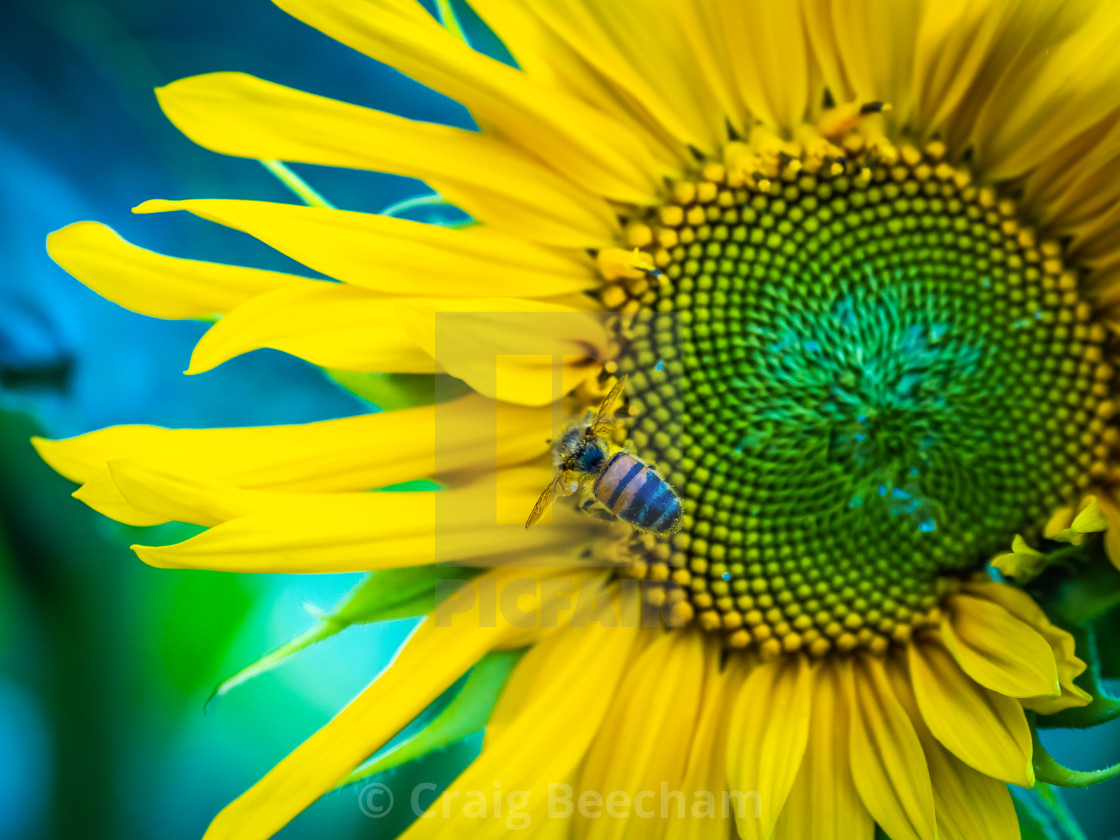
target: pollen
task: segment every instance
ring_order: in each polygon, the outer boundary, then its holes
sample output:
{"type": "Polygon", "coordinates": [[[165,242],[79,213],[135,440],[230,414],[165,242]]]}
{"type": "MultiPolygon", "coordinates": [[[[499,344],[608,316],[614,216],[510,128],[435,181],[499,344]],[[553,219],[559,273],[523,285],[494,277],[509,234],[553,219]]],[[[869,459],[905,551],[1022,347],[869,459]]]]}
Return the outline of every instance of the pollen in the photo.
{"type": "Polygon", "coordinates": [[[636,454],[655,465],[683,500],[683,529],[665,543],[637,534],[625,536],[632,575],[679,594],[656,596],[674,608],[669,619],[723,634],[729,647],[755,646],[764,657],[802,650],[816,656],[859,648],[882,652],[930,622],[944,596],[1019,536],[1034,542],[1056,512],[1077,505],[1094,476],[1109,470],[1116,441],[1101,421],[1115,410],[1104,335],[1058,243],[1039,239],[1012,201],[947,161],[944,144],[892,147],[869,133],[827,137],[817,132],[799,146],[767,136],[729,145],[722,160],[699,163],[694,177],[667,186],[663,204],[626,221],[626,240],[604,257],[604,306],[621,312],[615,370],[629,374],[628,439],[636,454]]]}

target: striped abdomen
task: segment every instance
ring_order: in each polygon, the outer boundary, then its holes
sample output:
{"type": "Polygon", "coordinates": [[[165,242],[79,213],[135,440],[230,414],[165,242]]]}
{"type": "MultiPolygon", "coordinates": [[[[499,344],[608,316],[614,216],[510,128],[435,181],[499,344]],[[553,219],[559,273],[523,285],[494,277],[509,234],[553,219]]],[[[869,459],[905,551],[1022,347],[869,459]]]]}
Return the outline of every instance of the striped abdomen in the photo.
{"type": "Polygon", "coordinates": [[[679,528],[682,510],[679,499],[669,485],[648,465],[633,456],[623,452],[617,452],[609,460],[595,481],[593,487],[594,496],[616,516],[640,529],[662,534],[675,532],[679,528]]]}

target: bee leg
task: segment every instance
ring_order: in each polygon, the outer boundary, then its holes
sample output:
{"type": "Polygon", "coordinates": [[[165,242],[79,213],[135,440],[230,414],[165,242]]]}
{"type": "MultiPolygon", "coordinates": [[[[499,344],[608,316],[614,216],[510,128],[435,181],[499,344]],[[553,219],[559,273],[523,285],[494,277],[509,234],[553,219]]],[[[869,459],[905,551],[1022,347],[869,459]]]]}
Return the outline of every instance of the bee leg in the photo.
{"type": "Polygon", "coordinates": [[[604,521],[614,521],[617,519],[616,515],[594,497],[590,497],[580,505],[580,510],[604,521]]]}

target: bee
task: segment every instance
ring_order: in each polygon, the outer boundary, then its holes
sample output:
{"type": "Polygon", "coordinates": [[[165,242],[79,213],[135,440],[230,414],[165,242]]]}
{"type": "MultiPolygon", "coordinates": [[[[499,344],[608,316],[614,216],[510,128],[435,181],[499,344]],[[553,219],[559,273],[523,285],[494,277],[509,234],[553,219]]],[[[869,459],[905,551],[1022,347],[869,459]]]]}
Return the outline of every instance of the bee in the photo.
{"type": "Polygon", "coordinates": [[[682,507],[679,497],[653,467],[625,450],[611,447],[607,434],[611,409],[623,390],[627,376],[622,376],[604,400],[593,419],[570,424],[553,445],[553,459],[558,473],[535,504],[526,523],[526,529],[536,522],[557,497],[582,491],[581,510],[607,519],[620,519],[639,531],[661,536],[673,535],[681,528],[682,507]]]}

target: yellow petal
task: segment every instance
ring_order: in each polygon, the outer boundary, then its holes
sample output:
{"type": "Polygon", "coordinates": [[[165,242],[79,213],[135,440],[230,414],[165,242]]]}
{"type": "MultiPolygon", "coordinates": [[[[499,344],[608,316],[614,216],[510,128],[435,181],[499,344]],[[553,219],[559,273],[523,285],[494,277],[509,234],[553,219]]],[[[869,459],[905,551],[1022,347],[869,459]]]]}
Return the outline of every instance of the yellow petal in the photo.
{"type": "MultiPolygon", "coordinates": [[[[167,568],[201,568],[228,571],[284,573],[335,573],[442,563],[504,563],[513,557],[561,551],[580,539],[580,524],[525,530],[520,521],[505,523],[498,521],[490,482],[448,491],[414,491],[336,494],[285,494],[243,490],[144,468],[136,464],[113,462],[111,468],[123,496],[136,509],[168,518],[214,525],[209,530],[178,544],[167,546],[133,546],[140,559],[152,566],[167,568]]],[[[529,511],[540,492],[535,470],[522,470],[519,477],[504,483],[508,494],[516,480],[520,494],[509,499],[519,511],[529,511]]]]}
{"type": "Polygon", "coordinates": [[[965,764],[935,743],[929,743],[926,751],[934,786],[939,840],[1016,840],[1020,837],[1018,821],[1009,790],[999,780],[978,772],[965,764]]]}
{"type": "MultiPolygon", "coordinates": [[[[552,788],[570,778],[593,740],[614,735],[603,727],[604,716],[615,695],[623,670],[619,664],[634,658],[638,621],[620,622],[618,627],[594,618],[587,625],[567,627],[552,634],[526,654],[541,663],[533,667],[543,675],[532,693],[523,697],[524,704],[495,737],[488,737],[483,752],[416,823],[401,837],[416,840],[422,838],[463,836],[466,820],[460,816],[464,801],[471,791],[526,791],[524,811],[529,815],[532,836],[537,836],[538,829],[557,818],[547,811],[552,788]]],[[[504,819],[470,819],[470,838],[507,838],[512,830],[504,819]]],[[[622,609],[618,599],[608,609],[622,609]]]]}
{"type": "Polygon", "coordinates": [[[421,349],[402,326],[397,300],[339,283],[314,282],[298,288],[283,289],[262,295],[238,307],[211,327],[195,347],[187,374],[202,373],[238,355],[258,348],[269,348],[288,353],[325,368],[350,371],[402,373],[429,373],[438,371],[438,367],[428,353],[421,349]]]}
{"type": "Polygon", "coordinates": [[[123,524],[142,527],[158,525],[169,521],[167,517],[136,508],[124,498],[107,464],[89,480],[83,484],[71,495],[94,510],[123,524]]]}
{"type": "Polygon", "coordinates": [[[1108,521],[1099,504],[1096,496],[1088,495],[1082,499],[1076,507],[1066,506],[1059,509],[1053,514],[1044,527],[1043,534],[1047,539],[1079,545],[1085,541],[1089,535],[1106,530],[1108,521]]]}
{"type": "MultiPolygon", "coordinates": [[[[843,75],[850,86],[853,98],[859,101],[884,101],[892,104],[891,119],[904,121],[910,116],[915,90],[913,79],[914,56],[921,9],[921,4],[910,0],[882,3],[872,0],[856,0],[842,5],[832,4],[831,24],[834,55],[843,68],[843,75]]],[[[810,8],[806,13],[807,22],[813,18],[815,10],[810,8]]]]}
{"type": "Polygon", "coordinates": [[[401,303],[398,314],[405,330],[446,372],[467,382],[476,392],[511,403],[534,405],[554,402],[601,370],[601,359],[606,357],[607,334],[600,314],[553,302],[509,299],[459,300],[401,303]],[[559,388],[552,386],[559,372],[559,388]]]}
{"type": "Polygon", "coordinates": [[[1026,593],[1012,586],[992,582],[968,584],[965,588],[967,592],[997,603],[1017,618],[1033,627],[1049,644],[1056,663],[1061,692],[1059,697],[1037,697],[1020,701],[1025,708],[1044,714],[1051,714],[1067,708],[1084,706],[1091,702],[1091,696],[1073,682],[1088,666],[1076,655],[1074,638],[1070,633],[1054,625],[1035,601],[1026,593]]]}
{"type": "Polygon", "coordinates": [[[403,118],[295,90],[240,73],[213,73],[181,80],[156,90],[161,107],[172,122],[196,143],[218,152],[246,157],[378,170],[420,178],[479,220],[533,240],[572,247],[594,247],[614,240],[619,222],[608,204],[504,141],[476,132],[403,118]]]}
{"type": "Polygon", "coordinates": [[[169,257],[129,244],[109,227],[95,222],[78,222],[50,234],[47,240],[48,253],[61,267],[94,291],[128,309],[148,316],[171,319],[202,318],[226,312],[255,296],[279,289],[300,288],[313,282],[309,279],[276,272],[169,257]]]}
{"type": "Polygon", "coordinates": [[[818,671],[814,694],[808,746],[803,763],[775,829],[773,840],[870,840],[874,834],[874,824],[856,789],[848,756],[849,707],[840,672],[833,663],[825,663],[818,671]]]}
{"type": "MultiPolygon", "coordinates": [[[[1112,83],[1120,69],[1120,59],[1113,47],[1120,31],[1120,20],[1109,3],[1075,2],[1060,4],[1023,4],[1039,33],[1030,32],[1021,24],[1010,24],[1006,34],[1020,39],[1008,45],[1010,61],[1001,65],[992,62],[993,85],[977,79],[977,96],[985,98],[987,107],[978,108],[976,122],[968,125],[972,135],[975,165],[994,181],[1019,176],[1054,154],[1076,136],[1110,115],[1120,105],[1112,83]]],[[[1025,23],[1024,13],[1016,16],[1025,23]]]]}
{"type": "Polygon", "coordinates": [[[923,5],[914,58],[918,130],[928,136],[938,129],[976,80],[976,75],[987,58],[994,41],[1007,25],[1006,4],[968,0],[941,0],[923,5]]]}
{"type": "Polygon", "coordinates": [[[950,655],[937,643],[914,643],[909,646],[910,673],[917,704],[928,727],[937,739],[962,760],[987,775],[1025,787],[1031,787],[1034,782],[1031,733],[1022,709],[1015,699],[987,690],[965,675],[950,655]]]}
{"type": "Polygon", "coordinates": [[[830,92],[835,103],[854,101],[855,96],[840,54],[840,47],[834,34],[833,16],[844,14],[844,9],[834,6],[832,0],[802,0],[803,18],[808,41],[812,48],[813,58],[819,67],[824,85],[830,92]]]}
{"type": "Polygon", "coordinates": [[[911,718],[891,687],[884,666],[877,658],[860,656],[843,665],[849,683],[848,694],[851,719],[850,750],[851,772],[863,803],[875,820],[893,840],[936,840],[933,791],[925,757],[911,718]]]}
{"type": "Polygon", "coordinates": [[[657,160],[657,171],[678,172],[689,166],[692,159],[691,153],[661,129],[642,107],[641,103],[628,98],[556,33],[526,4],[513,4],[500,0],[475,0],[471,6],[510,50],[518,66],[533,79],[550,87],[563,88],[619,122],[627,132],[635,136],[644,136],[649,152],[657,160]]]}
{"type": "Polygon", "coordinates": [[[797,3],[742,3],[735,0],[721,0],[716,5],[713,37],[724,42],[732,77],[748,111],[770,126],[791,130],[805,119],[812,98],[815,107],[818,92],[813,89],[813,66],[801,9],[797,3]]]}
{"type": "Polygon", "coordinates": [[[1093,533],[1105,530],[1109,523],[1101,510],[1096,496],[1090,495],[1082,500],[1078,513],[1071,524],[1071,530],[1081,533],[1093,533]]]}
{"type": "Polygon", "coordinates": [[[1110,492],[1101,492],[1098,498],[1098,503],[1108,522],[1104,537],[1104,544],[1108,558],[1120,570],[1120,510],[1110,492]]]}
{"type": "Polygon", "coordinates": [[[964,764],[942,746],[924,724],[912,688],[905,677],[903,664],[895,662],[890,670],[891,683],[900,702],[913,723],[923,750],[932,781],[938,840],[1019,840],[1018,824],[1010,794],[1005,784],[964,764]]]}
{"type": "Polygon", "coordinates": [[[654,119],[681,143],[712,154],[727,135],[721,111],[697,77],[695,53],[668,7],[672,4],[648,3],[640,8],[623,0],[603,0],[596,2],[581,0],[560,0],[562,2],[530,3],[535,13],[578,54],[648,111],[654,119]],[[643,32],[641,38],[634,38],[635,31],[643,32]]]}
{"type": "Polygon", "coordinates": [[[226,479],[239,486],[306,492],[337,492],[381,487],[437,474],[521,463],[547,451],[540,429],[552,427],[551,408],[528,408],[498,403],[475,395],[441,404],[301,425],[194,430],[173,430],[149,426],[116,426],[64,440],[33,439],[40,456],[65,477],[82,484],[103,474],[108,461],[129,458],[152,458],[191,465],[192,474],[226,479]]]}
{"type": "Polygon", "coordinates": [[[632,805],[625,812],[576,819],[574,836],[583,840],[595,840],[616,836],[627,827],[640,832],[657,832],[663,828],[662,814],[673,813],[674,801],[660,796],[663,789],[679,791],[692,740],[692,723],[699,714],[705,662],[703,641],[698,633],[654,631],[660,634],[631,663],[609,710],[600,733],[585,758],[577,789],[603,794],[620,790],[632,805]]]}
{"type": "Polygon", "coordinates": [[[527,575],[524,569],[497,569],[463,585],[463,596],[451,595],[415,631],[392,663],[374,682],[332,720],[271,770],[264,778],[215,817],[204,840],[262,840],[268,838],[380,748],[483,655],[518,630],[480,594],[490,585],[499,598],[508,587],[521,585],[527,575]]]}
{"type": "Polygon", "coordinates": [[[660,172],[641,138],[628,132],[623,124],[590,106],[562,88],[546,85],[515,69],[476,52],[450,34],[415,0],[274,0],[282,9],[330,36],[463,103],[487,131],[491,129],[553,165],[560,172],[604,196],[633,203],[649,203],[655,200],[660,172]]]}
{"type": "MultiPolygon", "coordinates": [[[[742,669],[721,669],[720,664],[722,653],[719,645],[710,639],[705,639],[706,645],[702,707],[697,720],[680,789],[688,804],[699,803],[689,819],[671,819],[665,829],[664,840],[707,840],[712,837],[732,837],[735,830],[730,818],[733,812],[722,809],[722,796],[727,788],[727,740],[728,718],[733,699],[739,696],[743,683],[742,669]]],[[[732,798],[728,790],[730,807],[753,808],[756,802],[741,791],[742,798],[732,798]]]]}
{"type": "Polygon", "coordinates": [[[1011,697],[1029,697],[1059,694],[1058,672],[1050,646],[1038,632],[992,601],[959,594],[949,599],[947,613],[941,621],[941,635],[949,651],[964,671],[981,685],[1011,697]]]}
{"type": "Polygon", "coordinates": [[[757,819],[754,812],[736,816],[740,837],[744,840],[760,840],[769,836],[783,808],[802,762],[808,739],[814,682],[813,668],[806,657],[795,655],[757,666],[748,676],[731,713],[728,752],[728,778],[731,791],[757,791],[761,811],[757,819]],[[774,714],[775,709],[783,710],[781,714],[774,714]]]}
{"type": "Polygon", "coordinates": [[[313,269],[341,281],[382,292],[437,297],[546,297],[578,292],[597,285],[589,258],[561,252],[477,225],[455,229],[366,213],[288,204],[240,200],[202,199],[182,201],[149,200],[138,206],[133,212],[148,213],[182,210],[244,232],[313,269]]]}
{"type": "MultiPolygon", "coordinates": [[[[302,493],[240,488],[229,482],[192,473],[192,464],[154,459],[123,459],[110,462],[107,470],[119,493],[117,500],[154,518],[157,522],[178,521],[210,526],[252,514],[294,510],[310,513],[350,504],[356,510],[367,504],[371,493],[302,493]]],[[[383,491],[386,496],[413,496],[431,499],[443,521],[456,522],[523,524],[526,509],[537,499],[545,473],[533,467],[503,468],[469,482],[459,481],[456,486],[437,495],[427,491],[383,491]],[[501,496],[494,495],[495,486],[501,486],[501,496]]],[[[90,505],[115,519],[120,512],[114,509],[104,510],[90,505]]]]}

